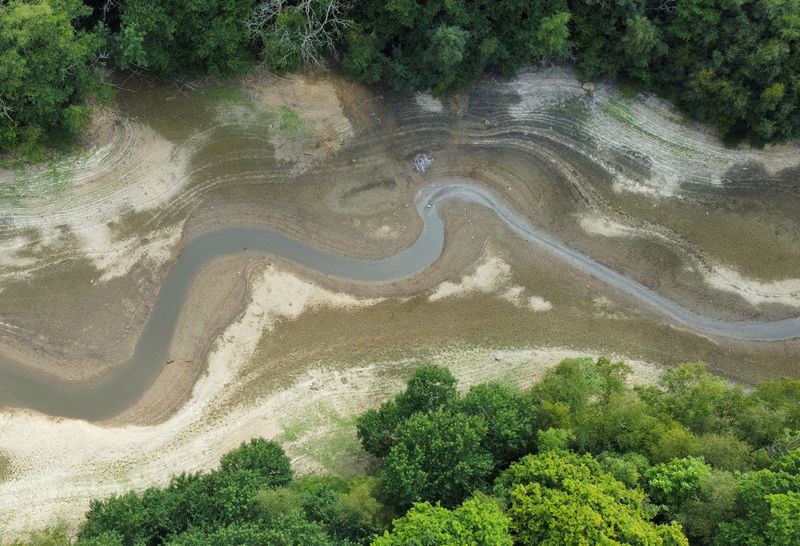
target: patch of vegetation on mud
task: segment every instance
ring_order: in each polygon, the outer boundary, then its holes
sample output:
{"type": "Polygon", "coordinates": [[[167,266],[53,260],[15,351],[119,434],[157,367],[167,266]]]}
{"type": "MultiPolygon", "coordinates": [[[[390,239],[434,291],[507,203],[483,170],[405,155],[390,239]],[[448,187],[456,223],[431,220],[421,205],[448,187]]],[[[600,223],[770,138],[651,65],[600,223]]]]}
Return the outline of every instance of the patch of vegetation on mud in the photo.
{"type": "Polygon", "coordinates": [[[12,473],[12,464],[10,456],[6,453],[0,450],[0,482],[6,481],[11,477],[12,473]]]}

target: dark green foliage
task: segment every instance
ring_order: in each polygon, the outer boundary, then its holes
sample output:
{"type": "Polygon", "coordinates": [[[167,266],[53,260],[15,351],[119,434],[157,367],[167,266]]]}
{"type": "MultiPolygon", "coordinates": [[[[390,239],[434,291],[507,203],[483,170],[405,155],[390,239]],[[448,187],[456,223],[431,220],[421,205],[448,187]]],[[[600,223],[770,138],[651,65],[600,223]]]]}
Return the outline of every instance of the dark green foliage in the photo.
{"type": "Polygon", "coordinates": [[[282,516],[273,520],[266,525],[246,524],[238,524],[217,528],[211,531],[204,531],[200,529],[193,529],[174,538],[166,544],[173,546],[240,546],[244,545],[253,546],[334,546],[334,541],[328,537],[320,525],[309,521],[296,514],[282,516]]]}
{"type": "Polygon", "coordinates": [[[346,13],[351,4],[340,0],[270,0],[262,2],[255,8],[246,22],[247,30],[263,44],[262,57],[267,66],[276,71],[296,70],[302,66],[315,67],[323,66],[327,55],[335,54],[335,47],[340,39],[344,30],[353,25],[346,13]]]}
{"type": "Polygon", "coordinates": [[[358,436],[365,450],[378,457],[385,456],[395,441],[395,430],[401,422],[418,412],[430,412],[439,410],[457,399],[456,380],[449,371],[442,367],[429,365],[416,370],[409,381],[405,391],[387,402],[378,410],[371,410],[360,416],[357,424],[358,436]]]}
{"type": "Polygon", "coordinates": [[[716,534],[720,523],[733,519],[736,500],[737,477],[731,473],[715,470],[700,477],[693,490],[683,499],[682,503],[668,508],[663,515],[668,518],[673,518],[682,525],[687,535],[693,543],[702,544],[707,544],[711,542],[716,534]]]}
{"type": "Polygon", "coordinates": [[[82,130],[88,122],[88,110],[85,99],[101,92],[100,79],[93,67],[100,48],[100,41],[96,36],[75,28],[80,20],[92,12],[78,0],[11,0],[0,7],[0,151],[23,147],[19,151],[24,154],[33,152],[38,144],[52,144],[66,139],[82,130]]]}
{"type": "Polygon", "coordinates": [[[750,140],[754,145],[797,138],[800,132],[800,0],[748,0],[732,2],[725,0],[573,0],[550,2],[467,0],[457,1],[367,0],[352,12],[358,26],[347,35],[343,65],[346,75],[370,83],[382,80],[397,89],[432,89],[437,95],[462,87],[488,70],[505,75],[544,58],[574,57],[579,71],[587,79],[609,76],[649,89],[672,100],[694,116],[715,126],[726,141],[750,140]]]}
{"type": "Polygon", "coordinates": [[[174,477],[166,488],[151,488],[141,493],[131,492],[102,501],[93,501],[80,534],[81,540],[94,540],[106,533],[114,533],[123,539],[125,544],[162,544],[171,537],[189,531],[203,532],[244,522],[256,521],[260,512],[256,498],[259,491],[291,482],[291,470],[288,459],[277,444],[260,439],[255,439],[223,457],[220,470],[206,474],[184,474],[174,477]]]}
{"type": "Polygon", "coordinates": [[[396,429],[397,440],[384,460],[384,465],[379,474],[382,481],[385,501],[399,508],[409,508],[413,502],[430,501],[440,501],[447,507],[453,507],[471,494],[486,487],[488,477],[494,466],[491,454],[482,446],[487,432],[487,426],[484,420],[478,417],[445,412],[415,413],[396,429]]]}
{"type": "Polygon", "coordinates": [[[290,462],[279,444],[259,438],[254,438],[248,443],[244,443],[238,448],[224,455],[220,462],[220,473],[234,473],[238,471],[247,471],[257,473],[265,487],[275,487],[284,486],[291,482],[293,475],[290,462]]]}
{"type": "Polygon", "coordinates": [[[499,383],[485,383],[474,387],[465,395],[458,405],[458,410],[465,414],[481,417],[487,425],[487,432],[482,445],[490,452],[498,465],[505,466],[514,460],[535,449],[537,425],[535,421],[535,409],[529,398],[518,389],[499,383]]]}
{"type": "Polygon", "coordinates": [[[796,0],[748,0],[733,2],[721,0],[677,0],[670,2],[573,0],[570,4],[573,13],[578,67],[587,79],[603,75],[628,78],[674,100],[691,114],[716,126],[724,138],[732,141],[746,139],[756,144],[793,138],[800,134],[800,88],[798,84],[800,73],[800,3],[796,0]]]}
{"type": "Polygon", "coordinates": [[[721,522],[715,540],[715,544],[724,545],[796,544],[800,543],[800,528],[797,523],[800,516],[800,476],[798,462],[800,458],[800,449],[784,457],[771,468],[745,474],[740,477],[736,490],[735,519],[721,522]]]}
{"type": "Polygon", "coordinates": [[[121,69],[136,66],[148,69],[161,78],[168,78],[211,74],[215,77],[224,77],[242,73],[248,70],[255,58],[254,53],[255,46],[243,27],[243,23],[255,4],[255,0],[128,0],[122,6],[120,13],[121,30],[112,38],[115,54],[115,62],[121,69]]]}
{"type": "Polygon", "coordinates": [[[364,0],[352,14],[359,26],[348,35],[342,67],[349,76],[371,82],[381,78],[395,88],[430,89],[439,94],[461,87],[488,70],[510,75],[519,67],[546,57],[564,57],[568,50],[568,24],[570,17],[565,3],[515,0],[503,2],[480,0],[452,2],[440,0],[423,2],[415,0],[364,0]]]}
{"type": "Polygon", "coordinates": [[[609,452],[602,452],[597,458],[602,468],[616,479],[631,488],[640,487],[644,482],[644,476],[650,465],[646,457],[638,453],[632,452],[621,454],[609,452]]]}

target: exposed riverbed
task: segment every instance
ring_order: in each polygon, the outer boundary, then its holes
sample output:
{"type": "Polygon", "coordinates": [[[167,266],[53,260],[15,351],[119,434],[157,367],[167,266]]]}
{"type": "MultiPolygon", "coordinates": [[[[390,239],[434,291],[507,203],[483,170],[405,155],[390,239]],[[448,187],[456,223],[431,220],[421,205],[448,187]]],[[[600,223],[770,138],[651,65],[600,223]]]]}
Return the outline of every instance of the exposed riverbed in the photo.
{"type": "MultiPolygon", "coordinates": [[[[0,489],[11,530],[22,528],[40,501],[34,493],[45,486],[53,513],[84,505],[93,477],[114,475],[104,492],[165,480],[170,471],[206,468],[247,432],[275,437],[294,417],[269,418],[278,392],[293,392],[311,376],[359,383],[369,368],[370,395],[359,403],[372,404],[397,386],[404,372],[426,359],[464,365],[466,375],[529,378],[567,354],[614,354],[640,363],[640,371],[697,359],[728,378],[750,384],[767,377],[800,377],[800,326],[800,150],[795,144],[759,150],[725,148],[710,134],[650,96],[623,98],[613,87],[600,84],[590,96],[567,70],[527,73],[508,83],[484,82],[466,94],[442,102],[428,95],[404,95],[365,89],[337,77],[276,79],[260,76],[183,95],[171,87],[129,80],[112,108],[98,115],[86,150],[38,169],[0,174],[0,402],[9,406],[0,421],[0,446],[13,470],[0,489]],[[52,435],[63,436],[56,458],[34,457],[52,435]],[[412,160],[419,151],[433,155],[429,173],[415,173],[412,160]],[[158,460],[133,446],[166,437],[158,460]],[[100,460],[92,458],[123,437],[127,446],[100,460]],[[195,461],[184,456],[198,441],[211,446],[195,461]],[[107,421],[96,424],[42,416],[24,407],[57,416],[107,421]],[[93,439],[84,446],[77,429],[93,439]],[[523,355],[533,355],[526,373],[523,355]]],[[[311,390],[326,399],[329,379],[320,379],[311,390]]]]}

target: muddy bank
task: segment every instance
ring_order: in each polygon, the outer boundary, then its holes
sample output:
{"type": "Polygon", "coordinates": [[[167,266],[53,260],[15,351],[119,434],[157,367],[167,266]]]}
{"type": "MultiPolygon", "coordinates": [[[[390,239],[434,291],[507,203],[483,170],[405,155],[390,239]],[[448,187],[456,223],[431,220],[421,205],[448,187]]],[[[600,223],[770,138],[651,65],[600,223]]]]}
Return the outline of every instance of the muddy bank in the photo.
{"type": "MultiPolygon", "coordinates": [[[[791,177],[792,148],[775,148],[763,152],[726,150],[698,127],[675,123],[675,113],[651,98],[621,99],[611,87],[587,96],[567,71],[529,73],[508,84],[483,84],[459,99],[440,104],[430,97],[370,92],[335,77],[280,80],[261,76],[228,86],[210,86],[188,96],[141,81],[119,97],[115,122],[99,123],[109,142],[75,161],[58,163],[56,176],[43,171],[14,176],[21,187],[40,189],[4,206],[7,219],[0,351],[8,362],[72,381],[100,376],[132,353],[162,281],[189,240],[212,229],[239,224],[271,226],[329,252],[367,259],[387,257],[412,244],[422,227],[410,204],[416,191],[430,178],[413,172],[409,159],[422,148],[434,154],[433,176],[469,176],[501,195],[541,230],[695,312],[722,320],[776,320],[796,315],[798,281],[792,277],[799,254],[792,228],[798,221],[790,213],[795,186],[769,182],[791,177]],[[761,205],[752,214],[742,209],[748,199],[761,205]],[[764,188],[756,200],[746,189],[759,184],[764,188]],[[777,237],[768,241],[767,211],[777,237]],[[302,152],[290,157],[278,149],[285,145],[302,152]],[[744,203],[721,211],[716,203],[744,203]],[[711,223],[726,226],[727,232],[703,227],[711,223]],[[97,200],[101,210],[90,215],[89,204],[97,200]],[[686,171],[681,161],[703,166],[686,171]],[[750,224],[765,229],[743,231],[750,224]],[[728,248],[747,248],[733,255],[728,248]]],[[[438,280],[423,275],[403,288],[385,290],[386,295],[428,289],[438,280]]],[[[464,244],[455,249],[464,254],[446,275],[456,274],[479,251],[464,244]]],[[[343,282],[338,286],[358,294],[381,292],[343,282]]]]}
{"type": "MultiPolygon", "coordinates": [[[[352,425],[332,427],[330,422],[347,423],[353,416],[380,403],[389,394],[400,389],[409,370],[427,360],[449,366],[465,387],[492,378],[529,384],[561,359],[581,354],[569,349],[449,350],[416,358],[381,360],[359,365],[331,354],[328,366],[284,373],[279,369],[271,369],[272,392],[252,404],[241,404],[238,378],[245,370],[262,340],[304,316],[330,311],[357,315],[382,304],[379,300],[359,298],[332,292],[264,263],[250,278],[247,307],[235,322],[225,329],[210,351],[207,372],[195,383],[190,399],[169,419],[154,426],[102,426],[74,420],[46,418],[40,415],[17,412],[0,413],[0,447],[12,461],[12,476],[0,484],[0,506],[5,518],[3,530],[6,537],[15,536],[26,529],[40,527],[61,518],[74,523],[86,509],[90,498],[130,489],[165,483],[176,469],[189,472],[214,468],[222,454],[254,435],[287,440],[288,451],[298,472],[316,470],[326,461],[307,457],[308,443],[327,439],[351,453],[357,453],[352,425]]],[[[650,382],[659,374],[656,366],[633,361],[636,381],[650,382]]],[[[344,475],[357,469],[357,456],[341,469],[344,475]]],[[[233,264],[214,264],[225,269],[233,264]]]]}

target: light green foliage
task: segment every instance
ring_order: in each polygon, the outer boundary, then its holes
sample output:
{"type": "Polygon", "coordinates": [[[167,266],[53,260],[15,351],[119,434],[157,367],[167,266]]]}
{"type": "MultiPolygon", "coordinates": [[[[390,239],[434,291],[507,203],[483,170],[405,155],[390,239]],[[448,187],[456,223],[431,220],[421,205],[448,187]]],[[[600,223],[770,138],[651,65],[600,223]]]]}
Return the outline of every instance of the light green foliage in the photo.
{"type": "Polygon", "coordinates": [[[70,546],[71,542],[69,535],[67,526],[63,523],[40,530],[32,532],[24,539],[15,541],[8,543],[8,546],[70,546]]]}
{"type": "Polygon", "coordinates": [[[92,67],[99,50],[100,40],[92,34],[75,29],[76,23],[92,11],[78,0],[11,0],[0,8],[0,151],[22,146],[20,153],[25,154],[39,144],[52,144],[78,132],[86,126],[88,114],[84,99],[101,92],[100,79],[92,67]]]}
{"type": "Polygon", "coordinates": [[[670,462],[656,465],[645,472],[648,490],[652,499],[656,502],[668,506],[680,506],[695,494],[702,479],[711,474],[712,470],[702,458],[688,457],[680,459],[674,459],[670,462]]]}
{"type": "Polygon", "coordinates": [[[537,439],[536,444],[539,452],[558,451],[565,451],[569,450],[570,443],[575,440],[575,434],[569,429],[548,428],[550,429],[537,431],[537,439]]]}
{"type": "Polygon", "coordinates": [[[280,130],[291,136],[296,136],[304,132],[305,128],[303,120],[296,111],[287,106],[283,106],[279,111],[279,122],[280,130]]]}
{"type": "Polygon", "coordinates": [[[497,490],[509,503],[507,513],[511,521],[510,527],[516,544],[524,545],[653,544],[689,544],[677,525],[657,525],[652,523],[644,506],[645,496],[641,491],[627,488],[601,469],[599,463],[591,457],[561,452],[549,452],[535,456],[527,456],[511,466],[498,480],[497,490]]]}
{"type": "Polygon", "coordinates": [[[561,11],[542,18],[537,29],[535,37],[535,42],[540,50],[547,55],[563,58],[567,56],[569,52],[569,23],[572,15],[567,11],[561,11]]]}
{"type": "Polygon", "coordinates": [[[382,481],[386,501],[400,508],[408,508],[413,502],[428,501],[440,501],[447,507],[455,506],[470,494],[487,486],[486,481],[494,465],[491,455],[481,446],[488,430],[485,421],[479,417],[443,412],[417,413],[402,423],[396,430],[397,440],[384,459],[384,465],[379,474],[382,481]]]}
{"type": "Polygon", "coordinates": [[[589,358],[565,359],[546,374],[544,378],[531,389],[530,393],[534,400],[538,402],[544,401],[566,404],[573,416],[581,415],[591,401],[596,400],[605,400],[613,394],[623,392],[626,378],[631,369],[622,363],[613,363],[604,358],[599,358],[596,362],[589,358]]]}
{"type": "Polygon", "coordinates": [[[513,542],[508,530],[509,520],[493,500],[485,497],[475,497],[466,501],[460,506],[451,510],[425,502],[416,504],[401,518],[394,521],[392,531],[373,541],[372,546],[461,546],[471,544],[485,546],[511,546],[513,542]]]}
{"type": "Polygon", "coordinates": [[[790,546],[800,544],[800,492],[789,492],[791,493],[767,495],[765,498],[770,507],[770,517],[765,533],[768,542],[775,546],[790,546]]]}
{"type": "Polygon", "coordinates": [[[774,448],[779,449],[775,454],[779,457],[800,446],[783,445],[788,436],[792,435],[791,431],[800,429],[800,382],[786,379],[780,379],[760,384],[750,397],[752,403],[741,414],[736,416],[736,421],[740,437],[755,447],[774,448]]]}
{"type": "Polygon", "coordinates": [[[745,404],[745,397],[740,388],[729,387],[723,380],[708,373],[702,364],[679,366],[670,370],[663,375],[659,383],[661,390],[660,396],[653,399],[655,405],[697,434],[725,431],[728,423],[733,422],[733,417],[745,404]]]}

